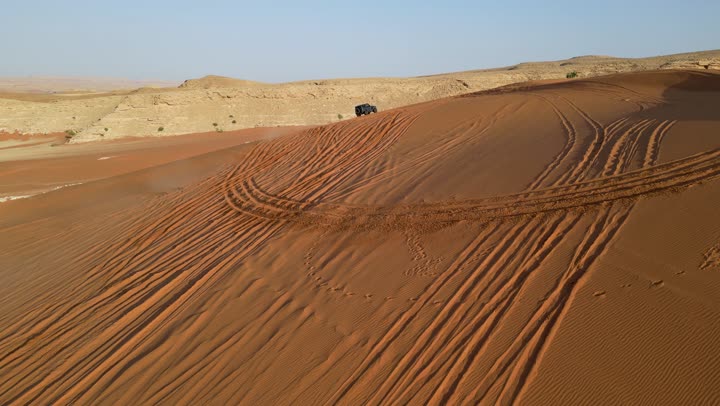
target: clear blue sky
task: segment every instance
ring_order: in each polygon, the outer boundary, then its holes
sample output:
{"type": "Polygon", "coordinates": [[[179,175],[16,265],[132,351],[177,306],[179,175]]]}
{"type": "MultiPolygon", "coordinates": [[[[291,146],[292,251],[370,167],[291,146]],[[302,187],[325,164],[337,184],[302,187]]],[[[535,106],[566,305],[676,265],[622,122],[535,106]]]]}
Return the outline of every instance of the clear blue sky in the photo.
{"type": "Polygon", "coordinates": [[[720,48],[720,1],[581,1],[514,1],[357,1],[266,1],[174,0],[95,0],[2,0],[0,31],[0,76],[54,75],[61,76],[98,76],[178,80],[214,74],[271,82],[319,78],[381,76],[408,76],[502,66],[524,61],[562,59],[578,55],[593,54],[636,57],[720,48]]]}

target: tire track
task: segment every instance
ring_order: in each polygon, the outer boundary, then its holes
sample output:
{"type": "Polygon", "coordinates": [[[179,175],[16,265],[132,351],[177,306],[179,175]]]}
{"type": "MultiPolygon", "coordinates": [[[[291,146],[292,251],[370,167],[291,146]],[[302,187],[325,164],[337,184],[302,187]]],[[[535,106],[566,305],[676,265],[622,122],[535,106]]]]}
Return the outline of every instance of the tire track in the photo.
{"type": "Polygon", "coordinates": [[[570,152],[576,147],[577,137],[577,131],[570,121],[548,97],[537,95],[535,95],[548,103],[561,122],[566,134],[566,142],[563,148],[553,160],[536,178],[527,188],[531,190],[540,188],[550,174],[556,170],[565,160],[570,152]]]}
{"type": "MultiPolygon", "coordinates": [[[[503,260],[494,263],[486,261],[477,265],[475,272],[482,271],[487,273],[491,269],[516,269],[507,279],[496,283],[502,287],[485,300],[474,310],[471,305],[450,309],[453,313],[453,318],[437,333],[430,327],[416,343],[416,345],[429,338],[433,341],[418,354],[407,353],[406,358],[414,363],[415,369],[412,374],[404,372],[398,384],[393,387],[387,398],[383,399],[391,403],[406,403],[410,401],[409,396],[437,375],[450,361],[457,368],[460,349],[465,348],[475,340],[483,341],[493,330],[487,323],[492,324],[491,315],[496,314],[495,321],[499,320],[499,307],[512,301],[508,298],[514,296],[522,286],[522,280],[533,272],[544,259],[554,248],[553,242],[557,242],[569,230],[568,225],[573,224],[577,218],[563,223],[559,217],[547,223],[542,219],[536,220],[541,227],[526,231],[527,235],[522,239],[522,249],[514,252],[500,245],[496,246],[494,255],[504,255],[503,260]],[[520,256],[513,255],[524,250],[524,254],[520,256]],[[435,336],[426,336],[430,332],[435,332],[435,336]],[[449,327],[454,325],[459,327],[456,330],[449,327]],[[516,265],[512,265],[512,261],[518,261],[516,265]],[[475,314],[470,313],[475,310],[475,314]]],[[[480,299],[495,285],[500,272],[496,272],[490,281],[468,279],[463,286],[472,288],[467,296],[480,299]]],[[[452,374],[446,371],[446,381],[452,374]]],[[[509,240],[520,240],[514,237],[509,240]]]]}
{"type": "MultiPolygon", "coordinates": [[[[254,380],[269,379],[277,363],[284,362],[285,345],[317,319],[316,310],[302,293],[318,270],[308,258],[301,278],[271,293],[268,281],[257,276],[235,287],[244,301],[272,295],[241,328],[223,330],[212,345],[202,346],[188,337],[200,334],[231,297],[221,289],[244,262],[278,234],[294,227],[319,227],[325,239],[331,231],[400,230],[420,274],[432,266],[420,236],[429,229],[463,221],[479,222],[478,231],[456,252],[449,266],[432,273],[415,300],[399,309],[373,340],[341,333],[326,357],[313,363],[305,375],[272,388],[299,402],[312,398],[329,404],[362,400],[369,404],[520,403],[582,285],[625,224],[637,198],[690,186],[720,177],[720,148],[658,165],[663,138],[676,121],[621,118],[603,126],[568,97],[552,92],[533,95],[548,104],[562,127],[566,143],[523,192],[483,199],[389,206],[348,205],[341,201],[356,190],[373,186],[397,174],[417,170],[460,149],[467,138],[482,136],[517,104],[508,103],[491,116],[467,120],[433,143],[406,161],[384,166],[385,155],[410,129],[423,109],[407,108],[334,125],[309,129],[295,137],[256,144],[244,160],[193,186],[144,202],[141,215],[119,212],[46,238],[62,239],[58,246],[75,255],[72,262],[58,265],[59,274],[79,267],[67,289],[48,294],[31,312],[1,319],[6,328],[0,335],[0,399],[7,403],[98,403],[109,400],[108,390],[128,390],[153,403],[172,402],[180,391],[193,392],[189,402],[198,403],[232,385],[239,386],[222,396],[227,401],[252,402],[265,396],[254,380]],[[201,361],[186,364],[146,388],[129,382],[128,373],[164,356],[169,351],[165,336],[175,329],[182,330],[181,344],[195,345],[201,361]],[[543,270],[570,236],[568,265],[543,286],[544,299],[521,313],[517,309],[533,277],[543,270]],[[87,248],[63,236],[91,231],[115,234],[107,244],[87,248]],[[311,386],[331,379],[332,393],[318,395],[311,386]],[[231,360],[224,355],[236,347],[245,349],[231,360]],[[334,368],[349,368],[337,380],[334,368]]],[[[27,241],[39,250],[47,240],[27,241]]],[[[618,85],[617,96],[633,92],[618,85]]],[[[717,256],[711,250],[706,263],[717,256]]]]}
{"type": "Polygon", "coordinates": [[[678,120],[665,120],[651,133],[649,144],[643,162],[643,166],[647,167],[655,164],[659,158],[660,146],[664,138],[667,133],[678,120]]]}
{"type": "Polygon", "coordinates": [[[483,243],[497,231],[497,225],[492,225],[476,236],[474,240],[467,245],[447,270],[431,283],[407,311],[402,313],[391,325],[383,337],[375,343],[356,369],[350,374],[329,399],[325,404],[336,404],[344,398],[350,389],[370,368],[374,363],[378,361],[380,356],[399,336],[417,316],[418,313],[440,289],[444,287],[453,277],[465,267],[468,262],[478,251],[483,243]]]}
{"type": "Polygon", "coordinates": [[[490,117],[489,121],[484,125],[485,122],[484,117],[469,120],[452,129],[448,134],[453,134],[452,138],[439,147],[432,147],[429,151],[411,159],[403,161],[396,165],[372,176],[364,178],[333,193],[328,194],[327,199],[338,200],[348,196],[351,193],[374,186],[387,179],[416,169],[426,163],[444,156],[448,156],[453,152],[461,148],[466,141],[463,135],[468,134],[475,134],[475,138],[481,136],[490,129],[499,120],[510,114],[509,110],[512,104],[506,104],[498,110],[498,112],[490,117]],[[464,130],[462,128],[469,124],[468,128],[464,130]]]}

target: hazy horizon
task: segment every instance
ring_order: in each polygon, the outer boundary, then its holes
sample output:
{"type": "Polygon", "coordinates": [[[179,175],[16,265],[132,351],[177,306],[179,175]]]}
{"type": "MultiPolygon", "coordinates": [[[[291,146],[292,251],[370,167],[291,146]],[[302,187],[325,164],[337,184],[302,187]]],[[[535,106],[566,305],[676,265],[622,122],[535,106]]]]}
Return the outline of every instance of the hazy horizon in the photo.
{"type": "Polygon", "coordinates": [[[603,55],[634,58],[717,49],[720,29],[712,20],[720,11],[720,4],[691,1],[680,4],[668,1],[608,2],[581,6],[570,1],[541,6],[527,0],[509,4],[483,5],[467,1],[450,1],[443,4],[398,1],[390,5],[371,3],[338,5],[323,0],[272,6],[223,1],[206,1],[200,6],[188,1],[127,2],[103,4],[87,1],[73,1],[60,4],[45,0],[3,6],[7,20],[0,28],[3,38],[18,39],[0,42],[0,52],[4,57],[0,77],[62,77],[103,78],[176,82],[212,74],[265,82],[284,82],[307,79],[367,77],[404,77],[507,66],[522,62],[558,60],[583,55],[603,55]]]}

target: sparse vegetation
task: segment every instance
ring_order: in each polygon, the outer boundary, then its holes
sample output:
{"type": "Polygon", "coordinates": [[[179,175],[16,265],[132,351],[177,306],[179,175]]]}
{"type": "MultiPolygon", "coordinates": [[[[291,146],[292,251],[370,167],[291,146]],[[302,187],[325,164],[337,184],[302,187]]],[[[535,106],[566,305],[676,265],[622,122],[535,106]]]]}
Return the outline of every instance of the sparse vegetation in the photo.
{"type": "Polygon", "coordinates": [[[108,128],[104,128],[104,130],[106,133],[109,129],[108,128]]]}
{"type": "Polygon", "coordinates": [[[230,114],[232,115],[229,115],[229,118],[234,118],[234,115],[230,114]]]}
{"type": "Polygon", "coordinates": [[[162,127],[158,127],[158,132],[160,132],[164,131],[164,127],[160,126],[162,127]]]}
{"type": "Polygon", "coordinates": [[[223,129],[218,127],[217,129],[216,127],[216,132],[221,133],[224,131],[223,129]]]}
{"type": "Polygon", "coordinates": [[[77,134],[75,130],[70,129],[65,131],[66,135],[65,136],[65,140],[66,144],[68,142],[77,134]]]}
{"type": "Polygon", "coordinates": [[[211,124],[214,126],[215,127],[219,126],[218,125],[218,123],[215,122],[211,124]]]}
{"type": "Polygon", "coordinates": [[[342,120],[343,119],[343,115],[342,114],[338,114],[337,116],[339,120],[342,120]]]}
{"type": "Polygon", "coordinates": [[[232,120],[232,124],[236,124],[237,123],[236,120],[232,120]]]}
{"type": "Polygon", "coordinates": [[[576,71],[572,71],[568,73],[567,72],[566,77],[568,79],[575,78],[579,75],[578,74],[576,71]]]}

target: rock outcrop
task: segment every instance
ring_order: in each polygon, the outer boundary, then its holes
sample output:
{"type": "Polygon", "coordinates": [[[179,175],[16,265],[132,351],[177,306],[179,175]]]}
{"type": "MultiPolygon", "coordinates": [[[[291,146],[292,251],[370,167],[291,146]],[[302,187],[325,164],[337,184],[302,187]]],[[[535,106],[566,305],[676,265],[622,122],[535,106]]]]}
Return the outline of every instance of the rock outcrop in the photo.
{"type": "Polygon", "coordinates": [[[144,88],[133,91],[93,95],[57,95],[37,101],[10,95],[0,95],[0,132],[47,133],[71,130],[76,133],[70,142],[83,142],[134,136],[163,136],[212,131],[222,131],[256,127],[300,125],[318,125],[353,117],[354,105],[367,102],[376,105],[381,110],[533,80],[564,79],[567,73],[574,71],[581,78],[623,72],[659,69],[717,69],[720,64],[720,50],[648,58],[630,59],[601,56],[582,56],[560,61],[524,63],[508,67],[408,78],[335,79],[271,84],[214,76],[186,81],[177,88],[144,88]]]}

